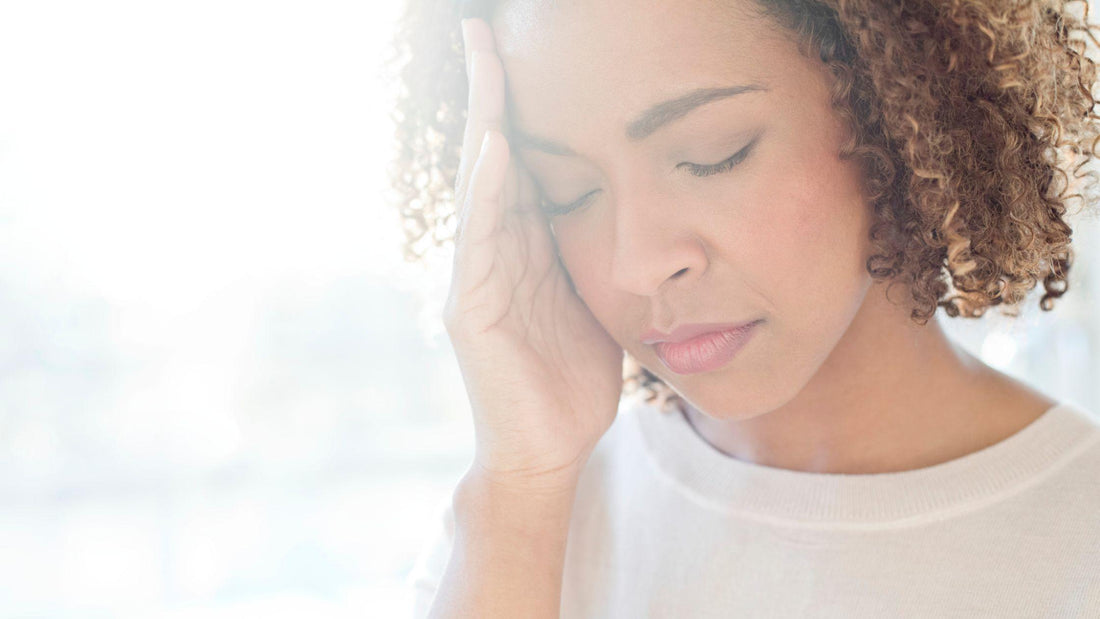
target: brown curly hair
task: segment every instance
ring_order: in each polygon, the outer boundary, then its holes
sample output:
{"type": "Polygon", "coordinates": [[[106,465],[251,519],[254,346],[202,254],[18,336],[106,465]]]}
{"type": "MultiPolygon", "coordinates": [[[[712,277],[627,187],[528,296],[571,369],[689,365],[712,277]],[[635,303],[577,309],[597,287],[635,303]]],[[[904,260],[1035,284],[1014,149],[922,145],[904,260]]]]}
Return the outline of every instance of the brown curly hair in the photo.
{"type": "MultiPolygon", "coordinates": [[[[951,317],[977,318],[996,304],[1010,317],[1041,279],[1044,291],[1038,305],[1046,312],[1068,289],[1068,275],[1074,256],[1066,208],[1074,201],[1090,206],[1096,197],[1096,173],[1084,170],[1093,161],[1100,136],[1093,92],[1098,69],[1085,50],[1097,48],[1085,1],[1013,0],[961,0],[894,2],[875,0],[755,0],[762,13],[790,30],[804,54],[819,56],[832,74],[831,103],[853,130],[840,155],[859,160],[876,217],[869,237],[876,252],[865,265],[873,279],[906,284],[911,293],[912,321],[924,325],[940,306],[951,317]]],[[[454,0],[410,1],[398,29],[389,63],[401,85],[393,116],[397,149],[390,175],[406,230],[406,260],[422,259],[424,251],[453,239],[438,232],[453,229],[454,189],[468,96],[459,19],[465,16],[489,17],[494,2],[468,3],[464,12],[454,0]]],[[[627,355],[624,376],[627,393],[647,389],[647,400],[659,399],[662,407],[680,400],[663,382],[627,355]]]]}

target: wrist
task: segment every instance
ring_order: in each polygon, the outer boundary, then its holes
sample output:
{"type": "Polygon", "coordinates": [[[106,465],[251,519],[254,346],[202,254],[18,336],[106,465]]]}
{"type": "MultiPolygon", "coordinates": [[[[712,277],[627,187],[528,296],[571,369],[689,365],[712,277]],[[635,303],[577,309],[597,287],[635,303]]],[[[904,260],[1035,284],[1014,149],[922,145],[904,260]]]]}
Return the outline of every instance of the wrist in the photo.
{"type": "Polygon", "coordinates": [[[474,465],[459,482],[453,496],[453,506],[457,527],[470,530],[487,526],[499,534],[506,531],[517,534],[541,536],[553,531],[564,532],[568,527],[576,492],[576,477],[565,477],[551,481],[544,479],[537,483],[493,476],[474,465]]]}

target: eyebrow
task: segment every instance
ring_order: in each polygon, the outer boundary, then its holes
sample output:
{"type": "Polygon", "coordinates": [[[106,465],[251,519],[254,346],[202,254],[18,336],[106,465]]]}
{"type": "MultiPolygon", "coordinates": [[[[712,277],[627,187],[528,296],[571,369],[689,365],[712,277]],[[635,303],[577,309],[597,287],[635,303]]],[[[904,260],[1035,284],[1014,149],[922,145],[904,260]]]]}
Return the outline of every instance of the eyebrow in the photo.
{"type": "MultiPolygon", "coordinates": [[[[630,141],[635,142],[645,139],[661,128],[685,116],[690,112],[707,103],[748,92],[769,90],[760,83],[728,87],[714,88],[700,88],[675,98],[655,104],[642,113],[638,118],[626,125],[625,134],[630,141]]],[[[565,156],[577,156],[576,152],[567,146],[553,141],[512,127],[511,135],[515,148],[535,150],[554,155],[565,156]]]]}

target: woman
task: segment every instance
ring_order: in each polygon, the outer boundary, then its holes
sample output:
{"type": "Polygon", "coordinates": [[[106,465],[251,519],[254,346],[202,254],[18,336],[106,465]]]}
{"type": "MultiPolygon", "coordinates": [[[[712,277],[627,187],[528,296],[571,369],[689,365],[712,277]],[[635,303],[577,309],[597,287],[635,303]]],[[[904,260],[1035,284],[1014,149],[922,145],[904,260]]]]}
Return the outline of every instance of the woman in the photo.
{"type": "Polygon", "coordinates": [[[976,616],[1100,616],[1100,429],[1093,414],[1047,396],[987,366],[947,339],[933,313],[972,318],[999,304],[1011,313],[1041,281],[1043,310],[1066,291],[1072,256],[1066,207],[1091,201],[1096,189],[1080,168],[1094,157],[1096,67],[1083,53],[1087,22],[1063,2],[875,2],[868,0],[701,0],[677,2],[509,0],[466,8],[461,37],[441,7],[413,5],[405,29],[414,36],[401,106],[399,176],[412,247],[444,223],[448,200],[457,205],[454,270],[444,316],[471,402],[476,432],[475,460],[458,485],[437,538],[413,571],[420,613],[435,617],[976,616]],[[455,81],[470,83],[465,120],[455,81]],[[432,43],[452,57],[426,65],[432,43]],[[633,398],[639,384],[660,400],[633,398]]]}

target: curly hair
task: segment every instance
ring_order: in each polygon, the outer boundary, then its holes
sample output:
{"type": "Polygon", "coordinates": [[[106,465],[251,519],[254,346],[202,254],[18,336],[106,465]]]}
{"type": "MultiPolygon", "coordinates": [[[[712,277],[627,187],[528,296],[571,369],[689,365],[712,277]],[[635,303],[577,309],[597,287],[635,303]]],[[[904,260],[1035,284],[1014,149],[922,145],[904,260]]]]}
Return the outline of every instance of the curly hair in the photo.
{"type": "MultiPolygon", "coordinates": [[[[1068,290],[1068,274],[1074,259],[1066,210],[1075,201],[1086,207],[1096,200],[1096,172],[1086,170],[1096,157],[1100,134],[1093,90],[1097,77],[1097,65],[1085,52],[1098,46],[1088,18],[1088,2],[1052,0],[918,0],[906,3],[871,0],[754,0],[761,13],[790,31],[804,55],[819,57],[831,74],[831,103],[852,130],[839,155],[859,161],[875,216],[869,237],[875,252],[865,265],[873,280],[905,284],[911,293],[911,320],[923,326],[941,306],[949,317],[977,318],[994,305],[1010,317],[1040,280],[1044,290],[1038,306],[1045,312],[1068,290]]],[[[402,85],[393,116],[397,149],[390,175],[406,230],[406,260],[418,260],[426,249],[453,239],[438,232],[454,220],[454,179],[459,161],[468,92],[459,20],[465,16],[488,16],[494,2],[480,2],[464,11],[452,0],[437,2],[410,0],[394,41],[394,55],[389,61],[402,85]]],[[[659,399],[662,408],[680,399],[658,378],[626,354],[624,389],[629,393],[645,388],[647,400],[659,399]]]]}

